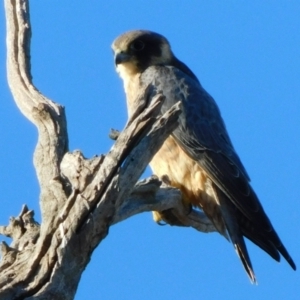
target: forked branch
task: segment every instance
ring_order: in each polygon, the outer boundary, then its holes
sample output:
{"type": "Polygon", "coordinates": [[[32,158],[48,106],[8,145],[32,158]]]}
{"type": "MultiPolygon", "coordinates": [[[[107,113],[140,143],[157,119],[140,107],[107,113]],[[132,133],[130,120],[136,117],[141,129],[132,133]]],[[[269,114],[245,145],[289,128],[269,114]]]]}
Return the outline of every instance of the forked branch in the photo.
{"type": "Polygon", "coordinates": [[[180,107],[178,103],[162,116],[158,116],[165,97],[161,94],[152,95],[149,88],[145,90],[146,96],[141,100],[138,112],[132,117],[118,137],[114,145],[108,154],[86,159],[78,150],[72,153],[68,152],[68,138],[64,108],[60,105],[44,97],[33,85],[30,72],[30,41],[31,33],[28,0],[5,0],[7,27],[7,64],[8,82],[14,98],[20,110],[38,128],[39,136],[34,156],[34,162],[41,190],[40,201],[42,224],[37,224],[33,217],[33,212],[24,206],[19,216],[11,219],[9,225],[0,227],[0,234],[12,237],[13,241],[10,246],[3,242],[0,250],[2,254],[0,282],[0,299],[54,299],[73,299],[82,273],[86,266],[94,249],[106,236],[110,226],[143,211],[175,209],[177,215],[182,215],[183,226],[191,226],[203,232],[215,231],[214,227],[202,213],[194,211],[187,213],[182,205],[180,192],[173,188],[162,186],[158,179],[152,178],[136,183],[149,162],[167,137],[177,127],[177,120],[180,113],[180,107]]]}

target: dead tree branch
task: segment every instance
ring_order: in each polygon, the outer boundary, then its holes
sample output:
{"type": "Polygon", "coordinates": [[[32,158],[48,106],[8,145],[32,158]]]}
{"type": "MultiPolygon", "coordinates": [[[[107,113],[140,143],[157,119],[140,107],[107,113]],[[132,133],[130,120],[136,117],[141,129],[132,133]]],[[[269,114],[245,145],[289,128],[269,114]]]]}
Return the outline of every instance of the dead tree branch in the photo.
{"type": "Polygon", "coordinates": [[[164,98],[162,94],[152,95],[149,89],[146,97],[138,100],[139,106],[137,111],[120,134],[109,153],[87,160],[78,150],[72,153],[68,152],[68,138],[65,112],[62,106],[44,97],[32,83],[30,69],[30,43],[31,33],[28,0],[5,0],[7,32],[7,74],[10,89],[20,110],[38,128],[39,136],[34,156],[34,163],[41,190],[40,201],[42,225],[35,222],[33,212],[24,206],[19,216],[11,219],[8,226],[0,226],[0,234],[12,237],[13,241],[9,247],[5,242],[1,246],[2,259],[0,267],[0,299],[73,299],[82,273],[89,261],[93,250],[107,235],[110,226],[143,211],[174,209],[181,217],[185,226],[191,226],[203,232],[215,231],[214,227],[202,213],[193,211],[187,215],[181,201],[181,195],[178,190],[168,187],[162,187],[156,177],[136,183],[147,165],[167,137],[176,127],[180,109],[179,103],[162,116],[158,116],[164,98]]]}

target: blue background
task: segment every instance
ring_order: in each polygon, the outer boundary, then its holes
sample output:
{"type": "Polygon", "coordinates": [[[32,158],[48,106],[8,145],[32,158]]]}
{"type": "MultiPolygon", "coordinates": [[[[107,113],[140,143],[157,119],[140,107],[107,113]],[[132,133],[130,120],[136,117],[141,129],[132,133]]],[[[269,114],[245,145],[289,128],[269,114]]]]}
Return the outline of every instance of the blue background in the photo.
{"type": "MultiPolygon", "coordinates": [[[[300,227],[299,223],[300,167],[300,83],[300,1],[166,1],[96,1],[44,0],[31,2],[31,20],[33,29],[32,48],[32,71],[34,83],[40,91],[53,100],[66,106],[70,141],[70,150],[81,149],[87,157],[107,152],[113,143],[107,136],[110,128],[122,129],[127,119],[124,93],[121,81],[115,72],[110,46],[115,37],[129,29],[149,29],[165,35],[171,43],[174,53],[192,69],[206,89],[217,100],[233,142],[252,180],[252,184],[272,222],[296,263],[300,264],[300,227]]],[[[192,229],[155,225],[149,212],[134,217],[112,227],[108,236],[95,251],[79,285],[76,300],[87,299],[300,299],[300,273],[292,271],[286,262],[277,263],[253,244],[248,243],[248,247],[259,285],[251,285],[231,245],[217,233],[203,234],[192,229]]],[[[26,203],[36,211],[36,218],[40,220],[38,201],[39,190],[32,162],[32,155],[37,139],[37,132],[33,125],[22,116],[14,103],[6,82],[5,57],[5,26],[4,11],[1,7],[0,26],[0,89],[1,104],[0,117],[0,199],[1,203],[0,224],[6,226],[9,216],[18,215],[22,204],[26,203]]],[[[148,169],[145,176],[151,175],[148,169]]]]}

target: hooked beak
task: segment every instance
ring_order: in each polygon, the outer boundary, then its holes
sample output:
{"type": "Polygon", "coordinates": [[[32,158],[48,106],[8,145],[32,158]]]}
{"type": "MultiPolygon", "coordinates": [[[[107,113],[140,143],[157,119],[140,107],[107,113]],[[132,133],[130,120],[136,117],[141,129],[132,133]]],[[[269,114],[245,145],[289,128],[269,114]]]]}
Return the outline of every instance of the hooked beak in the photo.
{"type": "Polygon", "coordinates": [[[131,58],[131,56],[130,55],[123,52],[118,52],[120,53],[116,53],[115,56],[115,65],[117,66],[119,64],[123,64],[121,63],[128,62],[131,58]]]}

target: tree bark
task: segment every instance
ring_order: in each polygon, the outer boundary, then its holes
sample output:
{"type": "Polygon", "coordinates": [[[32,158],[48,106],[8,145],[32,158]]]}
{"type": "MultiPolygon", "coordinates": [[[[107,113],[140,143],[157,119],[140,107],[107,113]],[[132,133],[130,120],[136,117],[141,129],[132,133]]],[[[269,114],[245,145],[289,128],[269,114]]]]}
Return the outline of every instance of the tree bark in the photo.
{"type": "Polygon", "coordinates": [[[73,299],[82,273],[89,261],[93,251],[108,234],[109,227],[138,213],[154,210],[159,211],[171,209],[179,216],[184,226],[191,226],[200,231],[207,232],[215,231],[214,227],[203,213],[193,210],[187,213],[182,204],[180,191],[164,185],[154,176],[136,183],[153,156],[167,137],[177,127],[177,119],[180,113],[180,103],[176,104],[163,116],[158,115],[164,98],[162,94],[153,95],[147,88],[144,96],[138,100],[140,104],[136,112],[119,135],[110,152],[87,160],[80,151],[68,152],[68,138],[67,125],[64,107],[43,96],[32,83],[30,69],[30,44],[31,32],[28,0],[5,0],[7,32],[7,69],[8,83],[18,108],[38,129],[39,136],[34,155],[34,163],[41,191],[40,204],[42,223],[38,224],[34,219],[34,213],[24,205],[18,217],[11,218],[8,226],[0,226],[0,233],[13,238],[10,247],[4,241],[1,245],[2,260],[0,267],[0,299],[73,299]]]}

